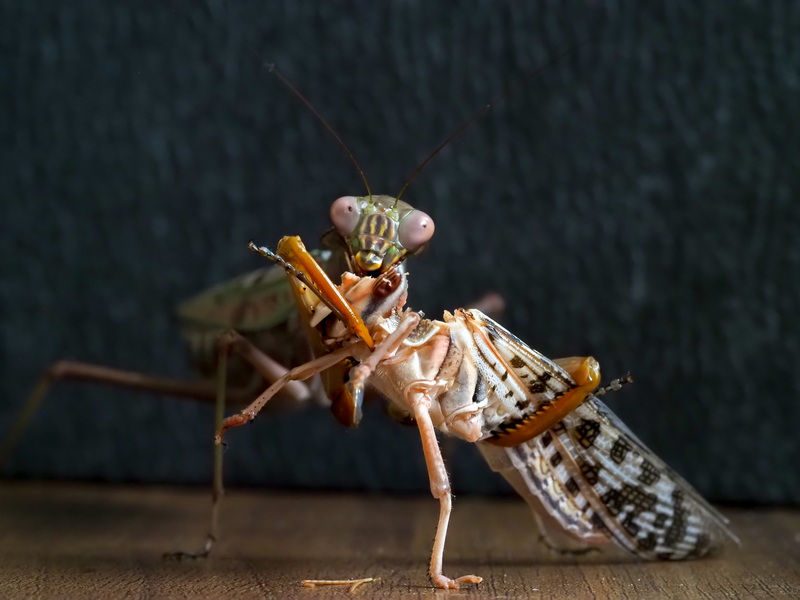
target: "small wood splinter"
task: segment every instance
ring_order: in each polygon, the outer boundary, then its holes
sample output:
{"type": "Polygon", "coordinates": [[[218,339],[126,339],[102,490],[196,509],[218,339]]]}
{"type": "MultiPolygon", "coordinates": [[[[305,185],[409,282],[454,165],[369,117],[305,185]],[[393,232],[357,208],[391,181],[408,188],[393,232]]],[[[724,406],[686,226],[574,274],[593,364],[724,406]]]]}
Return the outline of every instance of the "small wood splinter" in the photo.
{"type": "Polygon", "coordinates": [[[357,588],[366,583],[379,581],[381,578],[371,578],[343,580],[304,580],[300,583],[305,587],[312,588],[321,585],[350,585],[349,593],[354,593],[357,589],[357,588]]]}

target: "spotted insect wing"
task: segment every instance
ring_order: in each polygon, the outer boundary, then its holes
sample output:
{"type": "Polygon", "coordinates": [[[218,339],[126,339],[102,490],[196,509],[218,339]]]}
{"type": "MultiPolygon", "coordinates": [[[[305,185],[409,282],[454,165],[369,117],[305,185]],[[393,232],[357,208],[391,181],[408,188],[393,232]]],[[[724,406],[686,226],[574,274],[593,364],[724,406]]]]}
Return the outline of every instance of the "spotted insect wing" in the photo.
{"type": "MultiPolygon", "coordinates": [[[[599,398],[590,395],[587,400],[548,431],[516,446],[500,447],[484,442],[478,444],[489,465],[503,475],[531,506],[546,538],[556,547],[565,547],[561,534],[585,547],[611,542],[642,559],[678,560],[703,556],[721,545],[725,538],[737,540],[727,527],[727,521],[688,483],[671,469],[641,442],[599,398]]],[[[524,380],[537,373],[535,386],[546,387],[570,377],[560,366],[530,348],[497,323],[482,315],[482,324],[493,346],[503,358],[508,369],[524,380]]]]}

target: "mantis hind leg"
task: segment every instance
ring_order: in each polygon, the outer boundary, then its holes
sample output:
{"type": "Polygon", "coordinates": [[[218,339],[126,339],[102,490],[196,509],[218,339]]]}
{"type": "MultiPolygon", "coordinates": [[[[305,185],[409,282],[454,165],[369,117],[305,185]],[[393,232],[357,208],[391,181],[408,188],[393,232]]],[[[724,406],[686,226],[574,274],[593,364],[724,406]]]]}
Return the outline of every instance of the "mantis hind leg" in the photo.
{"type": "Polygon", "coordinates": [[[479,299],[472,302],[466,305],[470,308],[476,309],[490,317],[496,320],[503,316],[504,311],[505,313],[506,304],[503,298],[498,294],[493,292],[489,292],[479,299]]]}
{"type": "MultiPolygon", "coordinates": [[[[215,444],[213,450],[212,502],[209,529],[205,543],[200,551],[191,553],[179,551],[164,554],[164,560],[176,560],[199,559],[208,557],[216,541],[219,537],[219,514],[224,493],[223,476],[223,447],[215,444]]],[[[228,346],[221,337],[219,346],[217,366],[214,431],[218,430],[224,418],[226,398],[228,346]]]]}
{"type": "MultiPolygon", "coordinates": [[[[266,381],[273,383],[285,376],[291,371],[267,355],[236,331],[230,330],[220,335],[218,342],[218,356],[217,361],[214,432],[220,431],[224,423],[227,395],[229,391],[227,386],[228,358],[230,352],[234,352],[250,363],[266,381]]],[[[214,444],[213,458],[212,502],[208,534],[202,549],[196,552],[173,552],[164,554],[164,558],[170,560],[202,559],[208,557],[215,543],[219,538],[219,516],[224,495],[223,472],[223,445],[214,444]]],[[[305,402],[314,397],[319,404],[326,403],[326,398],[319,387],[310,386],[300,381],[288,381],[281,388],[282,394],[297,402],[305,402]]]]}
{"type": "MultiPolygon", "coordinates": [[[[48,392],[56,382],[67,380],[91,382],[191,399],[213,403],[216,397],[216,390],[212,383],[204,381],[190,381],[146,375],[141,373],[111,368],[88,363],[61,360],[51,365],[42,375],[15,418],[0,446],[0,465],[3,465],[35,415],[48,392]]],[[[240,403],[244,403],[253,392],[245,389],[229,390],[229,397],[240,403]]]]}

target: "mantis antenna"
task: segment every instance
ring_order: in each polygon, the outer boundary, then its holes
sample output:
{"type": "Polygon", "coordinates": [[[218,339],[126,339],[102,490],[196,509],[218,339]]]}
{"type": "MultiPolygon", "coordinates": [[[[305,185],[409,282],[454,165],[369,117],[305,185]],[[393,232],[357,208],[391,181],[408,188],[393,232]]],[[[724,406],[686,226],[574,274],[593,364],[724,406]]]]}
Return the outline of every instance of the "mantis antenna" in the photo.
{"type": "Polygon", "coordinates": [[[370,199],[372,201],[372,193],[365,174],[359,163],[352,152],[333,128],[304,95],[276,68],[275,64],[265,60],[246,42],[242,42],[245,46],[262,64],[268,71],[276,76],[281,82],[288,89],[299,99],[320,122],[336,141],[340,146],[351,161],[362,179],[370,199]]]}
{"type": "Polygon", "coordinates": [[[524,78],[504,90],[483,106],[462,124],[430,153],[416,168],[408,178],[397,195],[395,202],[395,206],[409,185],[432,159],[446,146],[471,126],[476,121],[480,118],[496,105],[504,100],[515,92],[520,88],[526,85],[544,70],[557,63],[574,50],[574,45],[553,58],[529,72],[524,78]]]}

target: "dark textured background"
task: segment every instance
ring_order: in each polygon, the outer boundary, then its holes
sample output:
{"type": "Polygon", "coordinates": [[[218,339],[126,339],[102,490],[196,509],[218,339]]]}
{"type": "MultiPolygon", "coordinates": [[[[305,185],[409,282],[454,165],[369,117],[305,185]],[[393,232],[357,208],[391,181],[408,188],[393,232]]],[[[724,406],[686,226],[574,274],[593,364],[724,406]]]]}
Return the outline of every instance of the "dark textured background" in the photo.
{"type": "MultiPolygon", "coordinates": [[[[2,1],[2,172],[0,428],[5,428],[41,370],[56,358],[68,357],[162,374],[188,374],[171,307],[205,287],[263,264],[244,247],[249,238],[273,245],[285,233],[313,239],[326,228],[328,202],[345,193],[362,193],[363,186],[349,163],[316,120],[263,68],[244,42],[278,64],[348,141],[378,192],[396,193],[405,178],[436,144],[486,100],[577,41],[575,51],[492,111],[434,160],[408,191],[407,199],[435,217],[438,227],[430,252],[412,263],[412,305],[434,316],[494,289],[508,298],[507,326],[548,355],[594,354],[609,377],[632,371],[638,383],[609,401],[633,430],[712,499],[732,501],[800,502],[797,372],[800,193],[800,7],[795,0],[764,2],[464,2],[452,7],[424,1],[368,2],[23,2],[2,1]]],[[[9,476],[195,482],[209,479],[211,409],[194,403],[67,383],[52,393],[5,471],[9,476]]],[[[266,417],[229,437],[228,480],[275,485],[425,491],[427,480],[415,430],[394,426],[378,407],[371,407],[360,430],[344,431],[323,410],[266,417]]],[[[488,491],[502,486],[468,444],[453,443],[449,464],[456,491],[488,491]]]]}

